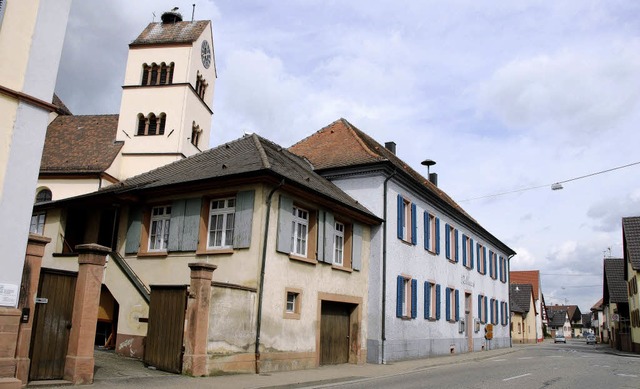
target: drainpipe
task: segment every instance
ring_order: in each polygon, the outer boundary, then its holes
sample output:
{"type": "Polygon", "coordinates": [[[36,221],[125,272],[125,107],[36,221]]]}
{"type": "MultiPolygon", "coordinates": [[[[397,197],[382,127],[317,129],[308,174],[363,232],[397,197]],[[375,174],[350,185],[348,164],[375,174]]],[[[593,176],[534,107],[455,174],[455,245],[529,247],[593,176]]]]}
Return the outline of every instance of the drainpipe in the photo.
{"type": "Polygon", "coordinates": [[[382,305],[381,309],[382,313],[381,318],[381,350],[382,364],[386,364],[385,357],[386,326],[386,266],[387,244],[387,195],[388,181],[398,173],[395,169],[393,173],[386,178],[383,185],[383,217],[384,221],[383,228],[383,241],[382,264],[382,305]]]}
{"type": "Polygon", "coordinates": [[[258,293],[258,306],[257,321],[255,345],[255,370],[256,374],[260,374],[259,362],[260,364],[260,349],[259,351],[260,343],[261,321],[263,297],[263,289],[265,274],[265,270],[267,251],[267,247],[269,227],[270,213],[272,196],[280,187],[284,185],[285,181],[283,178],[279,185],[272,189],[268,195],[266,202],[267,207],[263,241],[263,245],[261,267],[260,281],[258,293]]]}
{"type": "MultiPolygon", "coordinates": [[[[510,348],[514,347],[513,346],[512,342],[511,329],[511,316],[510,311],[511,307],[510,296],[510,259],[514,257],[516,255],[514,254],[508,256],[507,269],[507,274],[508,280],[507,285],[509,285],[508,302],[509,311],[507,314],[509,318],[509,325],[508,330],[509,328],[510,348]]],[[[536,338],[536,342],[537,344],[537,340],[536,338]]]]}

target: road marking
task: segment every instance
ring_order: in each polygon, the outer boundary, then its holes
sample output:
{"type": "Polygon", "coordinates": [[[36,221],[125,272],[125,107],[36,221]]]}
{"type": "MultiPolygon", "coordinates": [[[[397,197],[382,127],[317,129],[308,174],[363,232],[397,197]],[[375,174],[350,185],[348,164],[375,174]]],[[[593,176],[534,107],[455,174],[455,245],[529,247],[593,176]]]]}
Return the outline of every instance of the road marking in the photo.
{"type": "Polygon", "coordinates": [[[534,359],[532,358],[534,357],[520,357],[517,359],[522,360],[534,359]]]}
{"type": "Polygon", "coordinates": [[[619,374],[615,374],[622,377],[632,377],[636,378],[639,376],[631,374],[627,374],[617,373],[619,374]]]}
{"type": "Polygon", "coordinates": [[[564,356],[560,355],[552,355],[547,357],[551,358],[561,358],[564,356]]]}
{"type": "Polygon", "coordinates": [[[531,373],[528,373],[521,375],[508,378],[503,379],[503,381],[508,381],[514,379],[525,377],[531,375],[531,373]]]}
{"type": "Polygon", "coordinates": [[[492,359],[492,361],[496,362],[500,362],[508,360],[506,359],[492,359]]]}

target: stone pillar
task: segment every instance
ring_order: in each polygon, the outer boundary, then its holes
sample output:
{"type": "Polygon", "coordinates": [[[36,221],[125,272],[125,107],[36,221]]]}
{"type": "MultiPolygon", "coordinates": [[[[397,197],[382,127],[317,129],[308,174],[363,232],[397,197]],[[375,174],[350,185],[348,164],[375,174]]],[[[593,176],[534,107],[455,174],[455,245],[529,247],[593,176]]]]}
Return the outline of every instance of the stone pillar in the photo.
{"type": "Polygon", "coordinates": [[[16,361],[15,356],[18,334],[19,323],[21,314],[20,310],[12,307],[0,307],[0,389],[8,389],[21,388],[22,382],[15,378],[16,368],[16,361]]]}
{"type": "Polygon", "coordinates": [[[187,320],[184,337],[185,351],[183,358],[183,373],[194,376],[203,376],[208,374],[207,365],[207,343],[208,335],[211,289],[211,284],[213,272],[217,267],[214,264],[202,263],[191,263],[188,265],[191,270],[191,278],[186,316],[187,320]]]}
{"type": "Polygon", "coordinates": [[[15,356],[17,364],[16,369],[16,378],[21,380],[22,384],[26,385],[28,381],[30,362],[30,343],[32,335],[33,318],[35,313],[35,300],[38,290],[42,260],[44,253],[45,247],[52,239],[38,235],[30,234],[29,236],[22,278],[20,296],[18,307],[21,311],[28,308],[29,315],[26,321],[21,321],[19,329],[16,351],[15,356]]]}
{"type": "Polygon", "coordinates": [[[74,247],[79,254],[79,268],[77,277],[69,342],[64,371],[64,379],[76,384],[89,384],[93,382],[94,364],[94,347],[98,310],[106,256],[111,250],[106,247],[95,244],[84,244],[74,247]]]}

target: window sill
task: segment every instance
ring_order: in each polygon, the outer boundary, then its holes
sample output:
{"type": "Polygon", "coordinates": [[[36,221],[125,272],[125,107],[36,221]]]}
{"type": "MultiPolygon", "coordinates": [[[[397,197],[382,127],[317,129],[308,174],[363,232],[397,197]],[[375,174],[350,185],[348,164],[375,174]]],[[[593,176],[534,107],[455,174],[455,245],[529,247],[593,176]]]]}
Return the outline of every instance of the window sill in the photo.
{"type": "Polygon", "coordinates": [[[139,257],[147,258],[160,257],[166,258],[168,254],[166,251],[159,251],[157,252],[140,252],[136,255],[139,257]]]}
{"type": "Polygon", "coordinates": [[[300,320],[300,313],[286,312],[285,312],[283,316],[284,319],[287,319],[300,320]]]}
{"type": "Polygon", "coordinates": [[[353,269],[352,268],[348,268],[343,266],[336,265],[332,265],[332,269],[349,273],[352,273],[353,271],[353,269]]]}
{"type": "Polygon", "coordinates": [[[439,254],[434,251],[436,250],[426,249],[424,250],[428,252],[426,253],[428,253],[435,256],[439,254]]]}
{"type": "Polygon", "coordinates": [[[289,259],[292,260],[298,261],[314,265],[315,265],[319,262],[317,260],[292,254],[289,254],[289,259]]]}
{"type": "Polygon", "coordinates": [[[222,248],[220,249],[215,249],[197,250],[196,252],[196,256],[205,255],[214,255],[233,254],[235,249],[231,248],[222,248]]]}
{"type": "Polygon", "coordinates": [[[438,320],[434,317],[430,317],[425,320],[428,320],[430,322],[434,322],[438,320]]]}

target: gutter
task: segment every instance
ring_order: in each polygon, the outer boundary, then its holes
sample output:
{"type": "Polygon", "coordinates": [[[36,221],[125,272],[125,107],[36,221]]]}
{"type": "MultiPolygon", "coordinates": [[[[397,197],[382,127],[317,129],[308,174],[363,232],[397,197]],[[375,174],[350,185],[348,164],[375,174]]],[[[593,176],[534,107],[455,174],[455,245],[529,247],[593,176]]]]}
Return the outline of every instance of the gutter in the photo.
{"type": "MultiPolygon", "coordinates": [[[[511,323],[511,311],[510,313],[511,306],[510,277],[510,259],[514,257],[517,254],[510,254],[512,255],[508,255],[507,268],[507,284],[509,288],[508,298],[509,305],[508,303],[509,310],[508,314],[509,320],[510,325],[511,323]]],[[[509,328],[510,349],[512,347],[513,347],[511,331],[509,328]]],[[[537,334],[536,336],[536,344],[537,342],[537,334]]],[[[534,309],[535,307],[535,302],[534,304],[534,309]]],[[[537,327],[536,330],[537,332],[537,327]]]]}
{"type": "Polygon", "coordinates": [[[267,197],[266,203],[267,207],[265,224],[263,240],[263,244],[260,279],[258,294],[258,307],[256,331],[255,346],[255,373],[260,375],[260,339],[263,298],[263,288],[265,276],[265,272],[269,226],[271,203],[272,197],[276,190],[283,186],[286,180],[283,178],[279,185],[271,190],[267,197]]]}
{"type": "Polygon", "coordinates": [[[397,170],[394,170],[385,180],[383,186],[383,239],[382,268],[382,293],[381,338],[381,363],[385,365],[385,352],[386,330],[386,268],[387,246],[387,197],[388,181],[397,174],[397,170]]]}

